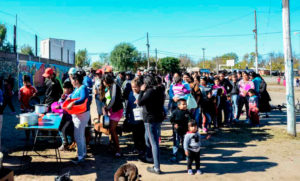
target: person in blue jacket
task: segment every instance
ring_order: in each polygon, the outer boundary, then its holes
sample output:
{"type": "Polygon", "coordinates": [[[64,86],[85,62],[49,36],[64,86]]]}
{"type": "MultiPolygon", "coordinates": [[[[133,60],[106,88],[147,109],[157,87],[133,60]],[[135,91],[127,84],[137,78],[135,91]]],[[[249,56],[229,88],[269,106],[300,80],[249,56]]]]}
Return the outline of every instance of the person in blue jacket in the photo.
{"type": "MultiPolygon", "coordinates": [[[[87,154],[86,148],[85,135],[85,128],[87,125],[90,118],[90,106],[88,103],[86,106],[87,108],[85,112],[76,114],[72,114],[72,120],[74,124],[74,135],[77,146],[78,158],[77,158],[71,161],[76,164],[77,164],[84,161],[87,154]]],[[[89,93],[87,88],[83,83],[83,79],[84,75],[82,71],[78,71],[72,76],[71,81],[75,89],[68,99],[72,99],[79,98],[79,99],[75,101],[70,103],[66,108],[70,109],[75,105],[79,105],[84,103],[89,97],[89,93]]]]}

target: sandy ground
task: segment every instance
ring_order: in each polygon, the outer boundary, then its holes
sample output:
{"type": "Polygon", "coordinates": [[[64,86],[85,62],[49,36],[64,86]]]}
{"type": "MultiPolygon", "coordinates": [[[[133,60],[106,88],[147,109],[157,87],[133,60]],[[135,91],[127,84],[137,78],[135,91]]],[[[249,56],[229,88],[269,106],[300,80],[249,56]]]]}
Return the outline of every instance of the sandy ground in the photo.
{"type": "MultiPolygon", "coordinates": [[[[120,138],[123,155],[121,159],[115,159],[108,150],[108,136],[103,136],[101,143],[96,145],[92,142],[88,150],[89,157],[86,162],[76,167],[70,163],[70,158],[76,157],[76,152],[61,152],[62,160],[62,164],[57,164],[53,156],[47,158],[38,156],[29,156],[25,158],[25,165],[20,168],[20,162],[25,142],[25,136],[24,131],[18,131],[13,128],[18,122],[16,116],[7,114],[11,111],[6,109],[4,117],[3,137],[2,142],[5,153],[4,166],[15,170],[15,180],[53,180],[56,175],[70,171],[72,180],[80,180],[84,181],[91,180],[112,181],[114,173],[121,164],[129,162],[137,165],[143,181],[194,180],[292,180],[300,180],[300,137],[292,138],[286,134],[286,112],[273,111],[268,119],[262,117],[261,121],[263,126],[259,128],[251,128],[241,124],[234,128],[225,128],[215,133],[210,131],[211,138],[207,140],[203,138],[203,144],[201,152],[201,168],[204,174],[191,176],[186,173],[186,161],[181,161],[177,164],[173,164],[168,161],[172,153],[171,126],[167,121],[163,123],[162,130],[161,158],[163,174],[158,176],[147,172],[146,167],[152,165],[137,161],[137,155],[132,153],[133,148],[131,134],[124,135],[120,138]]],[[[268,89],[272,99],[272,104],[276,105],[285,102],[285,90],[283,86],[273,85],[269,85],[268,89]]],[[[55,146],[51,141],[41,140],[37,149],[41,155],[54,154],[54,149],[49,149],[55,146]]],[[[297,98],[300,98],[300,89],[296,89],[295,94],[297,98]]],[[[92,105],[92,116],[95,117],[95,105],[92,105]]],[[[300,119],[298,114],[297,120],[298,122],[298,131],[300,131],[300,119]]],[[[30,155],[38,155],[34,152],[29,152],[30,155]]]]}

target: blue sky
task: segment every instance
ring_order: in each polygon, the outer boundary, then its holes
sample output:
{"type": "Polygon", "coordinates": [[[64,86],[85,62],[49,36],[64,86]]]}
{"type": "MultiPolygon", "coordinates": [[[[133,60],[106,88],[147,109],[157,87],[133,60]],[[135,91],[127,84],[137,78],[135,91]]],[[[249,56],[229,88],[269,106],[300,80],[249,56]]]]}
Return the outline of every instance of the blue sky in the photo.
{"type": "MultiPolygon", "coordinates": [[[[254,10],[257,9],[258,25],[258,46],[260,54],[266,54],[270,52],[282,52],[282,34],[267,34],[282,31],[281,0],[253,0],[249,1],[219,0],[187,0],[183,1],[159,0],[148,1],[140,0],[112,0],[108,1],[98,0],[88,0],[84,1],[74,0],[0,0],[0,21],[10,25],[14,24],[15,20],[10,14],[17,14],[20,18],[19,25],[20,31],[20,44],[27,41],[34,45],[32,34],[36,33],[42,38],[58,38],[76,40],[76,50],[86,48],[90,52],[110,52],[117,43],[124,42],[131,42],[140,51],[146,51],[145,33],[149,31],[151,55],[155,56],[153,50],[157,48],[160,52],[159,57],[170,55],[189,54],[195,61],[202,57],[202,48],[206,48],[205,55],[209,58],[231,52],[235,52],[241,57],[246,53],[254,51],[254,36],[251,35],[254,28],[254,10]],[[220,35],[235,35],[230,37],[217,37],[220,35]]],[[[300,30],[300,3],[296,0],[292,0],[290,4],[291,10],[291,30],[300,30]]],[[[291,34],[294,53],[300,54],[300,35],[291,34]]]]}

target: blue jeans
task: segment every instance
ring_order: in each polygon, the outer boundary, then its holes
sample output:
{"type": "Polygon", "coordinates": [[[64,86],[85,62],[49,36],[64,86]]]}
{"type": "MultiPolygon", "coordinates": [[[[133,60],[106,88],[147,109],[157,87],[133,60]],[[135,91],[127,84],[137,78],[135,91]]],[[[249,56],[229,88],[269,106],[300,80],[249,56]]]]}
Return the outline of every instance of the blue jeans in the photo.
{"type": "Polygon", "coordinates": [[[232,95],[231,98],[232,98],[233,106],[233,112],[234,118],[237,118],[238,117],[238,113],[239,107],[238,108],[239,104],[239,95],[232,95]]]}
{"type": "Polygon", "coordinates": [[[159,134],[161,123],[155,122],[151,123],[144,123],[145,127],[145,133],[146,151],[146,157],[150,158],[152,157],[154,162],[154,166],[156,169],[160,169],[160,159],[159,140],[159,134]]]}
{"type": "Polygon", "coordinates": [[[177,157],[177,154],[179,149],[182,148],[183,150],[183,143],[184,135],[183,135],[178,134],[177,130],[174,127],[173,125],[173,156],[176,157],[177,157]],[[181,144],[181,147],[180,146],[181,144]]]}
{"type": "Polygon", "coordinates": [[[199,124],[201,124],[200,120],[201,116],[201,110],[199,109],[202,109],[198,107],[197,109],[196,107],[194,114],[195,120],[199,128],[201,125],[199,124]]]}

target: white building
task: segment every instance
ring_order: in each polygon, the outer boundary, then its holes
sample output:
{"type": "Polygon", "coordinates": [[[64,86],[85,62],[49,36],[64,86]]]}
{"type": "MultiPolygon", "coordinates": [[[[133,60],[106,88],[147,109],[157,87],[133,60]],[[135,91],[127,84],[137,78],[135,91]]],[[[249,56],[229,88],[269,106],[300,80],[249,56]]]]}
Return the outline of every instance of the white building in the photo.
{"type": "Polygon", "coordinates": [[[75,62],[75,41],[73,40],[66,40],[50,38],[41,41],[40,44],[41,57],[55,60],[64,62],[65,63],[74,64],[75,62]]]}

